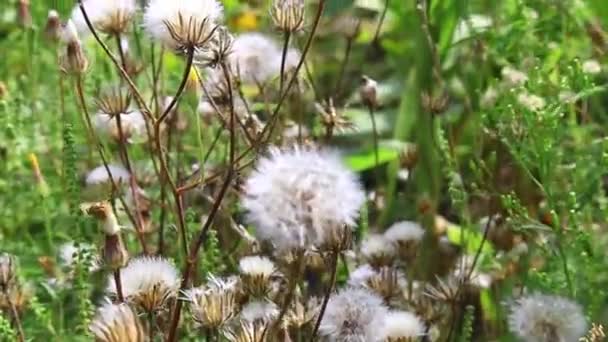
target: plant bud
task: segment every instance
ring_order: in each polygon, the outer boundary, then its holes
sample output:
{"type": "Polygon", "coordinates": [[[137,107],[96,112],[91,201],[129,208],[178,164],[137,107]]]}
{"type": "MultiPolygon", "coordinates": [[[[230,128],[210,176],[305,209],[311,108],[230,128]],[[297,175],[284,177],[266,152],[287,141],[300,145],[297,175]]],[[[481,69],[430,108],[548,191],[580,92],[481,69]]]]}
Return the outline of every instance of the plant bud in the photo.
{"type": "Polygon", "coordinates": [[[296,32],[302,29],[304,22],[304,0],[275,0],[271,9],[270,13],[274,23],[277,28],[282,31],[291,33],[296,32]]]}
{"type": "Polygon", "coordinates": [[[54,41],[58,41],[61,36],[61,23],[58,12],[55,10],[50,10],[48,14],[47,21],[45,28],[45,35],[49,40],[54,41]]]}
{"type": "Polygon", "coordinates": [[[367,76],[363,75],[361,81],[361,85],[359,89],[359,92],[362,103],[366,106],[371,108],[375,108],[378,106],[377,95],[378,89],[377,91],[378,86],[377,82],[367,76]]]}
{"type": "Polygon", "coordinates": [[[85,55],[80,42],[76,28],[73,22],[70,20],[65,26],[62,31],[62,39],[66,44],[66,49],[64,53],[60,58],[60,67],[63,72],[77,75],[85,73],[87,71],[89,64],[88,60],[85,55]]]}
{"type": "Polygon", "coordinates": [[[122,268],[127,264],[129,257],[128,253],[125,247],[121,237],[119,234],[106,234],[104,244],[102,251],[102,256],[105,264],[108,268],[112,270],[116,270],[122,268]]]}

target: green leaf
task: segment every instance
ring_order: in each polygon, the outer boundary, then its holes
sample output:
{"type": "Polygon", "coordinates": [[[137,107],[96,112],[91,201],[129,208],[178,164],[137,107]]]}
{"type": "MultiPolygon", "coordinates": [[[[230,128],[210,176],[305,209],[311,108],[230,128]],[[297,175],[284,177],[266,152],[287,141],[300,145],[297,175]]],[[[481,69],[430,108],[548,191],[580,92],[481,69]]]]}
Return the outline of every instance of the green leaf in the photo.
{"type": "MultiPolygon", "coordinates": [[[[350,155],[345,158],[346,164],[354,171],[359,172],[374,168],[375,166],[375,154],[373,149],[367,149],[354,154],[350,155]]],[[[399,157],[399,151],[397,148],[384,146],[380,146],[378,152],[378,156],[379,164],[386,163],[395,160],[399,157]]]]}
{"type": "Polygon", "coordinates": [[[464,229],[461,227],[453,224],[447,226],[447,236],[450,242],[463,247],[467,253],[475,254],[478,250],[481,244],[483,243],[482,253],[489,254],[493,254],[494,249],[489,241],[483,241],[483,234],[478,231],[474,231],[470,229],[464,229]]]}

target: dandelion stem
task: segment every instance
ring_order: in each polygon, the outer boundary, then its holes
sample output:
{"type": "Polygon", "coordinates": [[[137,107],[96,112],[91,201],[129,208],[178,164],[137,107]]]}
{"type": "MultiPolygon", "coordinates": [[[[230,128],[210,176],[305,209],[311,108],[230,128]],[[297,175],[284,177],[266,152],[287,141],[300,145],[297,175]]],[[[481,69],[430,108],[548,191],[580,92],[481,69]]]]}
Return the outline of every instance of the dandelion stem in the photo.
{"type": "Polygon", "coordinates": [[[118,301],[122,303],[124,302],[124,297],[122,287],[121,278],[120,269],[118,269],[113,272],[113,274],[116,287],[117,297],[118,297],[118,301]]]}
{"type": "Polygon", "coordinates": [[[390,2],[390,0],[386,0],[385,3],[382,13],[375,32],[374,37],[372,41],[373,43],[377,43],[378,41],[381,30],[386,16],[390,2]]]}
{"type": "Polygon", "coordinates": [[[289,43],[291,35],[291,31],[287,30],[286,30],[284,34],[284,43],[282,52],[282,56],[280,70],[280,81],[279,94],[283,93],[285,67],[287,54],[289,46],[289,43]]]}
{"type": "Polygon", "coordinates": [[[336,282],[337,268],[338,262],[338,258],[340,254],[338,251],[333,251],[330,256],[331,268],[330,282],[325,294],[316,322],[309,341],[313,342],[315,339],[323,317],[330,297],[336,282]]]}
{"type": "Polygon", "coordinates": [[[378,137],[378,133],[376,124],[375,115],[374,109],[372,105],[369,105],[368,108],[371,121],[372,125],[373,145],[374,151],[375,164],[375,168],[377,169],[379,165],[379,158],[378,137]]]}
{"type": "Polygon", "coordinates": [[[116,34],[115,37],[116,42],[117,46],[117,51],[118,51],[121,64],[122,68],[128,73],[127,67],[125,54],[122,47],[120,34],[116,34]]]}

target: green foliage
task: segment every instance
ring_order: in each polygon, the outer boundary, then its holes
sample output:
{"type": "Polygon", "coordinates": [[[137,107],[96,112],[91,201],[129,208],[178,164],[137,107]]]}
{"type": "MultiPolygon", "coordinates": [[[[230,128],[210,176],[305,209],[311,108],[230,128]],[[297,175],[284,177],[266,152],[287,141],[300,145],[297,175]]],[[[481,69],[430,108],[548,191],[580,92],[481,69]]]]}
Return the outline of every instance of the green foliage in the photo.
{"type": "Polygon", "coordinates": [[[0,314],[0,340],[5,341],[13,341],[17,339],[17,334],[13,329],[10,322],[7,317],[4,316],[4,314],[0,314]]]}

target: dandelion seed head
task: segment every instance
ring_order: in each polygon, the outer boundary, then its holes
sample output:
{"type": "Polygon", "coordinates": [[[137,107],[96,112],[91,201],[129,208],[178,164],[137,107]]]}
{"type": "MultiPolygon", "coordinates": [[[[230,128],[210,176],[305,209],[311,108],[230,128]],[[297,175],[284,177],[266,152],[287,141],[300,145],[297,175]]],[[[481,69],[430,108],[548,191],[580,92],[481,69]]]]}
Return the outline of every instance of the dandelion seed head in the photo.
{"type": "Polygon", "coordinates": [[[389,266],[396,256],[396,248],[384,235],[378,234],[371,234],[365,238],[361,244],[360,251],[362,256],[368,263],[374,267],[389,266]]]}
{"type": "Polygon", "coordinates": [[[425,333],[425,326],[419,317],[412,313],[404,311],[389,311],[386,315],[379,331],[379,337],[376,341],[383,342],[417,342],[425,333]]]}
{"type": "Polygon", "coordinates": [[[210,328],[217,328],[221,326],[236,315],[237,297],[236,279],[232,278],[225,279],[212,277],[205,286],[190,289],[184,292],[185,298],[189,302],[190,308],[194,320],[199,326],[210,328]]]}
{"type": "Polygon", "coordinates": [[[374,341],[377,334],[377,329],[385,317],[387,310],[380,297],[365,289],[361,288],[346,288],[331,297],[329,301],[318,332],[323,336],[327,337],[330,341],[341,342],[363,342],[374,341]]]}
{"type": "Polygon", "coordinates": [[[581,67],[583,72],[592,75],[600,74],[602,69],[600,64],[597,60],[593,59],[590,59],[583,62],[581,67]]]}
{"type": "Polygon", "coordinates": [[[223,14],[223,7],[217,0],[151,0],[146,7],[143,20],[145,29],[151,37],[163,43],[167,46],[175,50],[181,50],[189,48],[194,48],[201,49],[212,37],[212,33],[223,14]]]}
{"type": "Polygon", "coordinates": [[[123,141],[132,142],[140,142],[145,141],[146,135],[146,120],[142,113],[138,111],[131,111],[133,112],[115,115],[111,115],[101,112],[94,115],[92,124],[97,134],[107,139],[111,139],[115,141],[120,141],[120,133],[118,129],[118,124],[117,117],[120,116],[123,141]]]}
{"type": "Polygon", "coordinates": [[[277,305],[272,302],[265,300],[259,300],[250,302],[244,306],[240,314],[241,319],[245,321],[252,322],[268,322],[274,320],[279,314],[279,309],[277,305]]]}
{"type": "Polygon", "coordinates": [[[538,111],[542,109],[546,106],[546,101],[542,97],[532,94],[525,92],[518,94],[517,99],[518,103],[531,111],[538,111]]]}
{"type": "Polygon", "coordinates": [[[422,238],[424,234],[424,230],[418,223],[410,221],[402,221],[393,224],[388,228],[384,234],[385,238],[390,241],[398,243],[403,243],[412,241],[419,242],[422,238]]]}
{"type": "Polygon", "coordinates": [[[337,154],[329,151],[303,147],[295,147],[286,149],[271,148],[269,155],[259,160],[256,170],[249,176],[244,185],[243,206],[247,211],[247,220],[256,227],[256,234],[260,240],[267,240],[274,244],[276,248],[283,251],[295,248],[308,247],[315,244],[321,244],[330,236],[332,231],[345,226],[354,226],[359,210],[365,199],[363,191],[355,175],[343,166],[337,154]]]}
{"type": "Polygon", "coordinates": [[[517,87],[522,85],[529,80],[527,74],[514,68],[509,66],[502,67],[501,73],[504,84],[509,87],[517,87]]]}
{"type": "MultiPolygon", "coordinates": [[[[93,27],[98,31],[103,33],[116,35],[126,32],[131,24],[132,20],[136,13],[137,5],[135,0],[83,0],[82,4],[93,27]]],[[[89,33],[90,31],[79,5],[76,5],[72,12],[72,18],[80,34],[89,33]]]]}
{"type": "Polygon", "coordinates": [[[266,257],[256,256],[243,257],[239,262],[239,269],[244,289],[248,293],[254,296],[263,296],[267,294],[270,289],[270,279],[276,271],[276,267],[272,261],[266,257]]]}
{"type": "Polygon", "coordinates": [[[91,186],[108,183],[111,183],[110,175],[111,174],[114,181],[118,184],[122,183],[126,183],[130,180],[130,175],[128,171],[122,166],[113,164],[108,164],[109,174],[108,171],[104,165],[99,166],[88,172],[86,176],[85,182],[87,186],[91,186]]]}
{"type": "Polygon", "coordinates": [[[581,306],[575,302],[565,298],[557,296],[538,294],[533,294],[517,299],[513,304],[508,318],[510,330],[525,342],[563,342],[576,341],[585,334],[587,326],[586,321],[581,306]]]}
{"type": "MultiPolygon", "coordinates": [[[[173,298],[176,294],[179,283],[180,277],[179,273],[175,266],[167,260],[159,257],[140,257],[130,261],[126,267],[120,270],[122,289],[125,299],[130,302],[142,308],[147,312],[151,312],[156,311],[164,307],[169,299],[173,298]]],[[[107,292],[114,295],[117,294],[114,277],[110,276],[108,280],[107,292]]]]}
{"type": "Polygon", "coordinates": [[[89,327],[90,330],[95,337],[96,341],[111,342],[142,342],[146,341],[146,334],[142,325],[135,312],[126,304],[112,304],[109,300],[99,308],[95,317],[89,327]]]}

